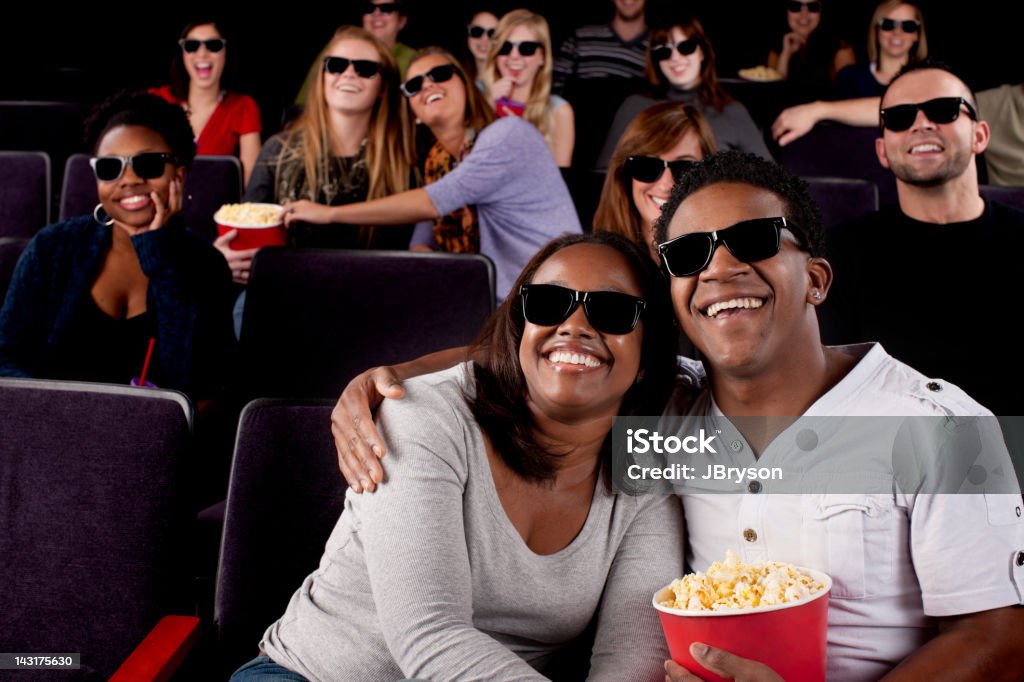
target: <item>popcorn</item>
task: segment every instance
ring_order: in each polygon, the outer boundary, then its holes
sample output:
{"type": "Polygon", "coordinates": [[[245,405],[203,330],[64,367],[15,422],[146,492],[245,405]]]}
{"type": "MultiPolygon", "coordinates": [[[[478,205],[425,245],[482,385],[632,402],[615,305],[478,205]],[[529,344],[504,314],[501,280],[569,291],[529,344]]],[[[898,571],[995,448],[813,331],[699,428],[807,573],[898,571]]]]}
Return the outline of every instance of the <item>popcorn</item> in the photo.
{"type": "Polygon", "coordinates": [[[755,81],[775,81],[782,80],[781,74],[774,68],[762,65],[751,67],[738,70],[738,75],[742,78],[755,81]]]}
{"type": "Polygon", "coordinates": [[[237,204],[225,204],[214,214],[214,221],[223,225],[254,227],[269,227],[281,224],[281,217],[282,207],[276,204],[256,203],[241,203],[237,204]]]}
{"type": "Polygon", "coordinates": [[[699,572],[674,580],[669,587],[674,597],[659,602],[662,606],[690,611],[725,610],[777,605],[806,599],[826,588],[824,584],[803,573],[790,564],[770,561],[759,561],[753,564],[742,564],[736,552],[729,549],[725,561],[713,563],[706,573],[699,572]]]}

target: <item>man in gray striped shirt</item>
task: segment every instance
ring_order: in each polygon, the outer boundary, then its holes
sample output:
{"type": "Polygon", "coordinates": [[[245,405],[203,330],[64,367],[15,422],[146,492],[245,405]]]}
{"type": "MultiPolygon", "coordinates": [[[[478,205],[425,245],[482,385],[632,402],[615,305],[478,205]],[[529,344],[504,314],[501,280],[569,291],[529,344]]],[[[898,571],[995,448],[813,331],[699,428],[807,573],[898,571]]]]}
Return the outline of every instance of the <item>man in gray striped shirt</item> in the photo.
{"type": "Polygon", "coordinates": [[[610,24],[582,26],[563,42],[553,66],[553,93],[564,95],[574,79],[584,80],[602,78],[645,79],[644,71],[647,45],[647,29],[644,18],[644,0],[614,0],[615,14],[610,24]]]}
{"type": "Polygon", "coordinates": [[[644,12],[645,0],[613,0],[615,12],[610,24],[584,26],[574,31],[561,45],[553,65],[553,79],[552,92],[568,99],[576,112],[586,112],[586,115],[577,115],[576,150],[573,167],[590,169],[605,137],[613,115],[624,98],[639,91],[646,86],[645,64],[648,41],[644,12]]]}

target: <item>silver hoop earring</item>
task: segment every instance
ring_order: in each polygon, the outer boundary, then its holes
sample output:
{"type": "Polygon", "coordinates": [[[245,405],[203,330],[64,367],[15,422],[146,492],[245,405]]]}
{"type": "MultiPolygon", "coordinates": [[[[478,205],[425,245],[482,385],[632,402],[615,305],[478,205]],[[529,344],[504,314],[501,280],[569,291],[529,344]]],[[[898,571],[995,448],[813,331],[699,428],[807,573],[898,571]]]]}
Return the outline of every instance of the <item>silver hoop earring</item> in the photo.
{"type": "Polygon", "coordinates": [[[97,223],[108,226],[113,224],[114,220],[107,215],[103,209],[102,203],[98,203],[94,209],[92,214],[97,223]],[[101,215],[105,216],[107,218],[102,220],[101,215]]]}

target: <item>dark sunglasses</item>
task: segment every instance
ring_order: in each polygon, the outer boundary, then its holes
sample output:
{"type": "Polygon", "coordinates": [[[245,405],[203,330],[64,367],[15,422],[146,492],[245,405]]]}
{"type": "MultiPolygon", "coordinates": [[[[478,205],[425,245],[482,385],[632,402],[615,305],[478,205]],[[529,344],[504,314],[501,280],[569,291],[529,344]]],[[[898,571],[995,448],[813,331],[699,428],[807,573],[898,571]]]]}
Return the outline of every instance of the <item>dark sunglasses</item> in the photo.
{"type": "Polygon", "coordinates": [[[660,179],[666,168],[670,170],[674,180],[677,181],[697,162],[684,159],[680,160],[667,161],[657,157],[643,156],[632,156],[627,158],[624,167],[625,174],[635,180],[647,183],[653,183],[660,179]]]}
{"type": "Polygon", "coordinates": [[[208,51],[212,53],[220,52],[226,45],[226,40],[218,38],[205,40],[193,39],[181,39],[177,42],[185,53],[194,53],[199,50],[200,46],[205,46],[208,51]]]}
{"type": "Polygon", "coordinates": [[[907,130],[914,124],[920,109],[930,121],[936,124],[950,124],[959,118],[961,106],[966,107],[967,116],[973,120],[977,121],[977,113],[969,102],[962,97],[942,97],[919,103],[895,105],[881,110],[880,114],[881,128],[896,132],[901,132],[907,130]]]}
{"type": "Polygon", "coordinates": [[[331,74],[343,74],[351,64],[357,76],[366,79],[372,78],[379,73],[382,67],[381,63],[370,60],[352,60],[343,57],[329,56],[324,58],[324,69],[331,74]]]}
{"type": "Polygon", "coordinates": [[[529,57],[536,53],[541,47],[541,43],[536,41],[521,41],[515,42],[509,41],[505,41],[496,53],[500,56],[506,56],[511,54],[514,47],[518,49],[519,54],[523,57],[529,57]]]}
{"type": "Polygon", "coordinates": [[[739,261],[747,263],[763,260],[777,255],[781,245],[781,230],[791,228],[793,224],[782,217],[748,219],[722,230],[686,234],[658,245],[658,250],[665,267],[672,276],[681,277],[696,275],[705,269],[711,261],[715,250],[720,243],[725,244],[731,254],[739,261]]]}
{"type": "Polygon", "coordinates": [[[694,53],[699,46],[699,42],[697,38],[692,38],[678,42],[675,46],[669,45],[662,45],[652,48],[651,55],[653,61],[658,62],[670,59],[674,48],[681,55],[689,55],[694,53]]]}
{"type": "Polygon", "coordinates": [[[126,166],[131,166],[135,174],[142,179],[153,179],[163,175],[165,164],[176,162],[172,154],[155,152],[145,152],[129,157],[118,156],[114,155],[90,158],[90,164],[98,180],[106,182],[117,181],[123,174],[126,166]]]}
{"type": "Polygon", "coordinates": [[[598,332],[615,335],[627,334],[634,329],[646,304],[644,300],[624,293],[609,291],[583,292],[556,285],[542,284],[523,284],[520,289],[524,318],[531,323],[540,326],[556,326],[569,318],[579,305],[583,305],[585,314],[591,325],[598,332]]]}
{"type": "Polygon", "coordinates": [[[796,0],[792,0],[787,3],[787,10],[792,13],[799,13],[802,9],[806,8],[809,13],[819,13],[821,10],[821,2],[813,1],[804,3],[796,0]]]}
{"type": "Polygon", "coordinates": [[[408,97],[412,97],[418,94],[422,90],[425,77],[435,83],[441,83],[449,81],[455,73],[453,65],[448,65],[441,65],[433,68],[424,74],[411,78],[401,85],[400,88],[404,95],[408,97]]]}
{"type": "Polygon", "coordinates": [[[475,39],[479,39],[485,35],[489,38],[492,38],[494,33],[494,28],[486,28],[476,25],[469,25],[467,28],[468,36],[475,39]]]}
{"type": "Polygon", "coordinates": [[[901,21],[888,18],[884,18],[877,23],[880,30],[888,32],[895,30],[898,26],[905,33],[917,33],[921,27],[921,22],[914,20],[903,20],[901,21]]]}
{"type": "Polygon", "coordinates": [[[363,13],[367,15],[373,14],[377,10],[385,14],[395,13],[400,11],[400,7],[399,3],[384,3],[376,4],[369,2],[365,5],[363,13]]]}

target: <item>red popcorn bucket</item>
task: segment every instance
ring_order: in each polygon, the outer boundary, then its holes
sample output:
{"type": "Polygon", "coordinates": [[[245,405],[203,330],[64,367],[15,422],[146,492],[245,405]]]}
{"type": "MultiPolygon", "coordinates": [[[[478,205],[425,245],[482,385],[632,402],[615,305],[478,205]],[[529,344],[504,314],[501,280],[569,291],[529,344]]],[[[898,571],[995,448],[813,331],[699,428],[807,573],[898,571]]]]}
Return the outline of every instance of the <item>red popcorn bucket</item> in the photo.
{"type": "MultiPolygon", "coordinates": [[[[286,230],[283,223],[280,219],[275,224],[259,225],[253,225],[225,218],[223,210],[227,207],[222,207],[214,216],[214,220],[217,225],[218,235],[221,236],[232,230],[238,230],[236,238],[230,242],[229,247],[234,250],[241,250],[271,246],[282,246],[286,244],[286,230]]],[[[277,204],[261,203],[249,204],[254,208],[264,208],[275,212],[279,216],[283,213],[283,207],[277,204]]]]}
{"type": "Polygon", "coordinates": [[[824,589],[805,599],[778,605],[711,611],[683,610],[664,606],[659,603],[674,598],[670,585],[655,594],[652,603],[658,611],[672,659],[704,680],[717,682],[725,679],[699,665],[690,654],[690,644],[700,642],[767,665],[788,682],[824,682],[826,676],[828,596],[833,583],[829,576],[817,570],[793,567],[824,585],[824,589]]]}

